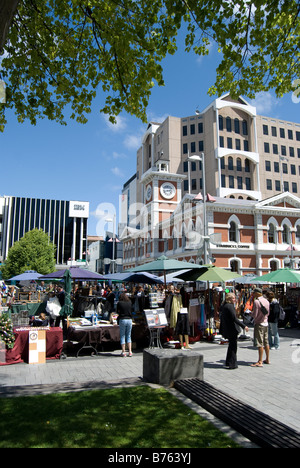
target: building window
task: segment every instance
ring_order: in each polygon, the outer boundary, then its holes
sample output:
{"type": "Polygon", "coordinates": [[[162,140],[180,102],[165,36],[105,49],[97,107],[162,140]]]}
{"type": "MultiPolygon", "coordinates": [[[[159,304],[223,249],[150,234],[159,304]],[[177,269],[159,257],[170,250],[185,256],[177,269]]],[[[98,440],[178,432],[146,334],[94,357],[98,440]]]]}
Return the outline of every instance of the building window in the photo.
{"type": "Polygon", "coordinates": [[[233,221],[230,222],[229,231],[229,241],[233,242],[237,242],[237,226],[235,222],[233,221]]]}
{"type": "Polygon", "coordinates": [[[227,148],[232,149],[232,139],[233,138],[229,137],[227,139],[227,148]]]}
{"type": "Polygon", "coordinates": [[[284,182],[284,192],[288,192],[289,190],[289,182],[285,181],[284,182]]]}
{"type": "Polygon", "coordinates": [[[244,143],[244,151],[249,151],[249,144],[248,140],[244,140],[243,145],[244,143]]]}
{"type": "MultiPolygon", "coordinates": [[[[221,169],[225,169],[225,159],[223,156],[221,159],[221,169]]],[[[300,165],[299,168],[300,170],[300,165]]]]}
{"type": "Polygon", "coordinates": [[[267,190],[272,190],[272,180],[270,179],[266,179],[266,184],[267,190]]]}
{"type": "Polygon", "coordinates": [[[275,245],[276,241],[276,233],[274,224],[270,224],[269,226],[268,235],[268,243],[274,243],[275,245]]]}
{"type": "Polygon", "coordinates": [[[198,145],[199,149],[199,151],[204,151],[204,141],[200,140],[202,141],[199,141],[198,145]]]}
{"type": "Polygon", "coordinates": [[[290,243],[290,232],[289,227],[285,224],[283,225],[282,238],[282,242],[288,244],[290,243]]]}
{"type": "Polygon", "coordinates": [[[184,180],[184,191],[187,191],[188,189],[188,180],[184,180]]]}
{"type": "Polygon", "coordinates": [[[268,126],[267,125],[263,125],[263,133],[264,135],[268,135],[268,126]]]}
{"type": "Polygon", "coordinates": [[[241,170],[242,172],[242,165],[241,158],[237,158],[236,163],[236,170],[240,172],[241,170]]]}
{"type": "Polygon", "coordinates": [[[268,142],[264,142],[264,152],[266,153],[270,153],[269,143],[268,142]]]}
{"type": "Polygon", "coordinates": [[[240,131],[240,123],[239,119],[236,118],[234,121],[234,125],[235,133],[238,133],[239,135],[240,131]]]}
{"type": "Polygon", "coordinates": [[[281,191],[281,187],[280,182],[279,180],[275,180],[275,190],[279,192],[281,191]]]}
{"type": "Polygon", "coordinates": [[[229,176],[229,188],[232,188],[233,190],[234,186],[234,176],[229,176]]]}
{"type": "Polygon", "coordinates": [[[282,145],[281,146],[281,154],[282,156],[286,156],[286,146],[282,145]]]}
{"type": "Polygon", "coordinates": [[[196,143],[195,142],[191,142],[191,152],[194,153],[196,152],[196,143]]]}
{"type": "Polygon", "coordinates": [[[190,134],[193,135],[195,134],[195,124],[191,124],[190,127],[190,134]]]}
{"type": "Polygon", "coordinates": [[[291,173],[292,175],[296,175],[296,166],[293,164],[292,163],[290,167],[291,169],[291,173]]]}
{"type": "Polygon", "coordinates": [[[272,135],[273,137],[277,137],[277,128],[273,126],[271,128],[272,135]]]}
{"type": "Polygon", "coordinates": [[[224,145],[224,137],[222,136],[220,136],[220,147],[222,147],[223,149],[224,145]]]}
{"type": "Polygon", "coordinates": [[[188,147],[187,143],[184,143],[183,146],[183,154],[187,154],[188,152],[188,147]]]}
{"type": "Polygon", "coordinates": [[[288,139],[293,140],[293,134],[292,130],[288,129],[288,139]]]}
{"type": "Polygon", "coordinates": [[[224,127],[223,122],[223,117],[219,115],[219,130],[223,130],[224,127]]]}
{"type": "Polygon", "coordinates": [[[239,273],[239,262],[236,260],[231,260],[230,263],[230,268],[231,272],[239,273]]]}
{"type": "Polygon", "coordinates": [[[247,177],[245,179],[246,186],[246,190],[251,190],[251,179],[247,177]]]}
{"type": "Polygon", "coordinates": [[[224,189],[226,186],[226,179],[224,174],[222,174],[221,177],[221,185],[224,189]]]}
{"type": "Polygon", "coordinates": [[[198,133],[203,133],[203,122],[199,122],[198,125],[198,133]]]}
{"type": "Polygon", "coordinates": [[[294,149],[293,147],[289,147],[289,153],[290,157],[294,157],[295,156],[294,149]]]}
{"type": "Polygon", "coordinates": [[[232,126],[231,119],[230,117],[226,117],[226,130],[229,132],[233,131],[232,130],[232,126]]]}
{"type": "Polygon", "coordinates": [[[271,162],[267,160],[265,162],[265,170],[267,171],[271,171],[271,162]]]}
{"type": "Polygon", "coordinates": [[[288,167],[286,163],[283,163],[282,166],[282,170],[284,174],[288,174],[288,167]]]}
{"type": "Polygon", "coordinates": [[[188,172],[188,161],[184,161],[183,166],[183,170],[184,172],[188,172]]]}
{"type": "Polygon", "coordinates": [[[300,227],[298,224],[296,232],[296,243],[299,244],[300,244],[300,227]]]}
{"type": "Polygon", "coordinates": [[[279,162],[274,162],[274,172],[279,173],[279,162]]]}
{"type": "Polygon", "coordinates": [[[277,156],[278,152],[278,145],[277,144],[273,144],[273,154],[276,154],[277,156]]]}
{"type": "Polygon", "coordinates": [[[235,139],[235,142],[236,150],[241,150],[241,144],[240,139],[235,139]]]}
{"type": "Polygon", "coordinates": [[[183,136],[187,136],[187,127],[185,124],[182,128],[183,136]]]}
{"type": "Polygon", "coordinates": [[[246,159],[245,162],[245,172],[250,172],[250,163],[249,159],[246,159]]]}
{"type": "Polygon", "coordinates": [[[285,129],[284,128],[280,128],[280,136],[281,138],[285,138],[285,129]]]}
{"type": "Polygon", "coordinates": [[[192,179],[191,184],[191,188],[192,190],[196,190],[197,188],[197,186],[196,179],[192,179]]]}
{"type": "Polygon", "coordinates": [[[248,125],[246,120],[243,120],[242,127],[243,131],[243,135],[248,135],[248,125]]]}
{"type": "Polygon", "coordinates": [[[297,193],[297,183],[293,182],[292,183],[292,193],[297,193]]]}
{"type": "Polygon", "coordinates": [[[237,179],[237,188],[240,190],[244,189],[243,188],[243,178],[240,176],[238,176],[237,179]]]}
{"type": "Polygon", "coordinates": [[[228,168],[229,170],[233,170],[234,169],[233,166],[233,159],[230,155],[230,157],[228,157],[228,168]]]}

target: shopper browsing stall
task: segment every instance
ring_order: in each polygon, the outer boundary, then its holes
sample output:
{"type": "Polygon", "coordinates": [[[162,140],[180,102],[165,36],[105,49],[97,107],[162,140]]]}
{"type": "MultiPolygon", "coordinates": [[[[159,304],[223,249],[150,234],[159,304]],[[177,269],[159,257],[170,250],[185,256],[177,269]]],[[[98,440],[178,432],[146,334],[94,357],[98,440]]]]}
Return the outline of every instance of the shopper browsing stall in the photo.
{"type": "Polygon", "coordinates": [[[127,343],[129,354],[128,354],[131,358],[132,354],[131,332],[132,330],[132,304],[129,298],[126,293],[122,293],[118,302],[117,305],[116,311],[118,315],[118,322],[120,329],[120,340],[122,351],[121,355],[124,357],[126,356],[126,345],[127,343]]]}

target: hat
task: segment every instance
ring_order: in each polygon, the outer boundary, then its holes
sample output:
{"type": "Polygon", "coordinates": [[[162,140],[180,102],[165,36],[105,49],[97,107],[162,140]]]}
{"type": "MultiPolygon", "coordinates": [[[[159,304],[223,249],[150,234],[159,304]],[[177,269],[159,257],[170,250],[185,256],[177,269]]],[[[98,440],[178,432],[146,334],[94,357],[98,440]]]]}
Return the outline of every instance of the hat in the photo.
{"type": "Polygon", "coordinates": [[[260,288],[255,288],[253,292],[255,293],[259,293],[262,294],[262,289],[260,288]]]}

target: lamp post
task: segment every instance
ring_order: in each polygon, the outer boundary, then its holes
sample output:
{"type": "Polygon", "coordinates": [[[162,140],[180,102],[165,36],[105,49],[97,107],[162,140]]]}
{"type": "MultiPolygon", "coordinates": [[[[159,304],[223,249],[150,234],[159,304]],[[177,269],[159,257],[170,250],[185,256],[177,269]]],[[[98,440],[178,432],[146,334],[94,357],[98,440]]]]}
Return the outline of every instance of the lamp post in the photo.
{"type": "MultiPolygon", "coordinates": [[[[202,163],[202,181],[203,203],[203,226],[204,224],[203,234],[204,260],[204,264],[207,264],[207,241],[209,238],[207,234],[206,212],[206,187],[205,166],[205,160],[204,153],[201,153],[201,155],[194,155],[188,156],[188,159],[189,165],[191,161],[201,161],[202,163]]],[[[189,194],[190,192],[190,169],[189,171],[189,194]]]]}

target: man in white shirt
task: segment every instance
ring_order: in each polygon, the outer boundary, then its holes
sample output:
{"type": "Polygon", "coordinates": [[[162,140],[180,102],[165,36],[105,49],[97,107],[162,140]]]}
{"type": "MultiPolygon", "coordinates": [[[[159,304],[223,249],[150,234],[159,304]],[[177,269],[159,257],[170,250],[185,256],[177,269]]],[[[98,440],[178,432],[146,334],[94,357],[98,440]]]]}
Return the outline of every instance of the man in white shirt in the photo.
{"type": "Polygon", "coordinates": [[[257,362],[251,365],[253,367],[263,367],[263,363],[270,364],[269,355],[268,328],[268,321],[269,309],[270,305],[268,300],[263,297],[261,288],[254,288],[254,298],[253,309],[251,315],[254,320],[254,338],[257,344],[259,354],[257,362]],[[266,358],[263,362],[263,352],[265,350],[266,358]]]}

